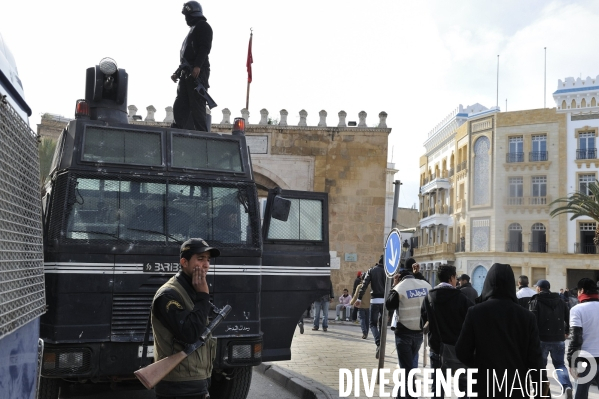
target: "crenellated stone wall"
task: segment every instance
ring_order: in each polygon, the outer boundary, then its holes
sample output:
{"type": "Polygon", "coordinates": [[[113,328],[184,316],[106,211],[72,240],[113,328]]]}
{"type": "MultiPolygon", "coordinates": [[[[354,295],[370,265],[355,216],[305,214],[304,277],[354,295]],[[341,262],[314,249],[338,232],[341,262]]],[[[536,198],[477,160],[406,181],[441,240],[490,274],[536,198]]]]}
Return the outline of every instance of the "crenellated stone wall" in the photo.
{"type": "MultiPolygon", "coordinates": [[[[257,182],[268,180],[284,188],[327,192],[329,196],[329,218],[330,248],[339,258],[340,269],[332,269],[331,276],[336,296],[342,293],[343,288],[352,289],[357,270],[364,271],[375,264],[383,250],[385,235],[385,221],[388,136],[391,130],[386,127],[386,113],[380,112],[378,128],[367,127],[367,113],[362,111],[358,116],[358,127],[348,127],[345,119],[348,115],[343,111],[338,113],[338,121],[328,122],[326,111],[320,111],[318,126],[307,126],[306,120],[307,112],[302,109],[298,126],[288,126],[287,121],[288,111],[280,110],[278,125],[268,125],[268,112],[262,109],[260,124],[246,126],[246,133],[252,149],[252,141],[261,138],[266,144],[266,150],[259,154],[252,150],[252,159],[257,182]],[[358,261],[352,261],[354,253],[358,261]]],[[[231,131],[231,121],[224,115],[222,123],[212,125],[212,131],[226,133],[231,131]]]]}

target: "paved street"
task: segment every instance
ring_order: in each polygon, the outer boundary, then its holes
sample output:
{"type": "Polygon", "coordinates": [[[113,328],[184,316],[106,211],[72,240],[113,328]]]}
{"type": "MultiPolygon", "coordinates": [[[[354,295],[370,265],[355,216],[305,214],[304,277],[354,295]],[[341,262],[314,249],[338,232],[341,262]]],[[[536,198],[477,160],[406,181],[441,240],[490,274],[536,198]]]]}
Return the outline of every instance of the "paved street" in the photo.
{"type": "MultiPolygon", "coordinates": [[[[61,394],[60,399],[66,398],[73,399],[155,399],[154,391],[142,390],[133,390],[113,392],[107,386],[99,385],[88,385],[70,388],[65,394],[61,394]]],[[[253,371],[252,382],[249,394],[246,399],[299,399],[299,397],[291,393],[257,371],[253,371]]]]}
{"type": "MultiPolygon", "coordinates": [[[[311,331],[312,325],[311,319],[305,319],[305,333],[300,335],[298,327],[295,333],[292,345],[292,361],[273,362],[273,364],[301,375],[307,384],[314,382],[320,389],[325,390],[330,397],[335,398],[339,397],[339,368],[346,368],[352,370],[359,368],[365,368],[370,370],[378,366],[378,361],[375,357],[375,345],[371,336],[366,340],[361,339],[361,330],[359,326],[348,322],[329,322],[328,332],[323,332],[321,327],[319,331],[311,331]]],[[[388,344],[385,359],[385,367],[394,370],[397,366],[397,356],[395,349],[393,332],[388,329],[388,344]]],[[[551,379],[552,398],[556,398],[560,391],[560,387],[558,383],[551,379]]],[[[592,386],[589,393],[589,399],[599,399],[598,387],[592,386]]],[[[419,367],[422,367],[422,347],[419,359],[419,367]]],[[[377,385],[374,397],[379,399],[377,385]]],[[[390,384],[386,391],[390,393],[392,388],[390,384]]],[[[550,363],[547,368],[553,371],[553,367],[550,363]]],[[[366,397],[362,389],[360,397],[366,397]]]]}

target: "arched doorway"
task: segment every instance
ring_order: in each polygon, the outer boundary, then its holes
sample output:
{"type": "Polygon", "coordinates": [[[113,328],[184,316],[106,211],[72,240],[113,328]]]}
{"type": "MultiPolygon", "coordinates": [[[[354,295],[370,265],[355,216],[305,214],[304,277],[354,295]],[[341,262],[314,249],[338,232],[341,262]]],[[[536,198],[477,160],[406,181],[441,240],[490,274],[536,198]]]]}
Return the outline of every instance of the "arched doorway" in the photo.
{"type": "Polygon", "coordinates": [[[472,274],[472,280],[471,278],[473,288],[475,288],[478,294],[481,295],[487,273],[487,269],[483,266],[479,264],[474,270],[472,274]]]}

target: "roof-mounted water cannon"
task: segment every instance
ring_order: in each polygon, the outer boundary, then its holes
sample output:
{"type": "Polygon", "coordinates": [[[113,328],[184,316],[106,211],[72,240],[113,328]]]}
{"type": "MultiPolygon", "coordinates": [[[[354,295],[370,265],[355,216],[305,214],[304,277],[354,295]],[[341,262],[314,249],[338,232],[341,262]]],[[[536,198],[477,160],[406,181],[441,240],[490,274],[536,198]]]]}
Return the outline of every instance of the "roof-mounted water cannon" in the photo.
{"type": "MultiPolygon", "coordinates": [[[[115,60],[107,57],[101,60],[99,64],[94,67],[88,68],[86,72],[86,82],[85,101],[89,106],[89,117],[93,120],[102,120],[120,123],[128,123],[127,114],[127,101],[128,75],[124,69],[119,69],[115,60]]],[[[79,99],[77,107],[78,111],[82,106],[79,99]]],[[[76,117],[86,117],[77,112],[76,117]]]]}

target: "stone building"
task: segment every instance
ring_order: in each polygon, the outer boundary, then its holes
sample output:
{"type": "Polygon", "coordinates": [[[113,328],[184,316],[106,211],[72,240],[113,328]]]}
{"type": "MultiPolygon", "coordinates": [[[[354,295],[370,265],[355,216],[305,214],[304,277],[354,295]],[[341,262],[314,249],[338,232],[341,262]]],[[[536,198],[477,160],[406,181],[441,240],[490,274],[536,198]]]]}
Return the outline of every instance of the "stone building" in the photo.
{"type": "Polygon", "coordinates": [[[48,113],[44,113],[41,119],[40,124],[37,125],[37,132],[38,136],[43,138],[45,137],[57,140],[59,136],[62,132],[66,125],[71,119],[59,115],[48,113]]]}
{"type": "MultiPolygon", "coordinates": [[[[280,110],[277,125],[269,124],[269,112],[265,109],[261,110],[260,121],[251,125],[249,112],[243,108],[240,115],[246,119],[246,134],[251,153],[255,180],[261,197],[265,198],[268,189],[276,186],[286,189],[327,192],[329,196],[329,227],[331,258],[331,277],[336,295],[341,293],[344,288],[351,287],[357,271],[371,267],[378,259],[383,250],[385,238],[391,223],[391,210],[393,202],[393,177],[396,171],[393,164],[387,164],[388,135],[391,131],[386,125],[387,113],[381,112],[378,116],[377,127],[369,127],[366,122],[367,112],[360,112],[357,122],[350,126],[345,111],[338,112],[338,119],[332,123],[327,121],[327,111],[319,111],[319,122],[317,126],[307,126],[307,111],[301,109],[299,124],[293,127],[287,123],[288,111],[280,110]]],[[[137,107],[129,105],[129,122],[135,124],[168,125],[172,122],[172,107],[166,107],[166,116],[162,122],[157,122],[155,115],[156,109],[152,106],[147,107],[147,118],[137,115],[137,107]]],[[[211,131],[230,135],[232,126],[231,113],[228,109],[223,109],[223,117],[219,123],[213,114],[211,131]]]]}
{"type": "MultiPolygon", "coordinates": [[[[599,130],[599,76],[594,78],[588,77],[584,79],[569,77],[564,80],[559,80],[557,89],[553,94],[558,114],[565,116],[566,120],[566,126],[564,151],[565,173],[565,185],[569,194],[575,191],[588,192],[586,186],[588,182],[595,181],[599,178],[599,160],[597,156],[597,146],[599,130]]],[[[563,240],[569,254],[573,254],[576,261],[569,265],[568,272],[568,282],[574,282],[583,277],[588,277],[595,280],[599,280],[599,268],[597,264],[599,249],[592,243],[596,228],[596,222],[588,218],[578,218],[572,221],[568,218],[566,231],[563,240]]]]}

